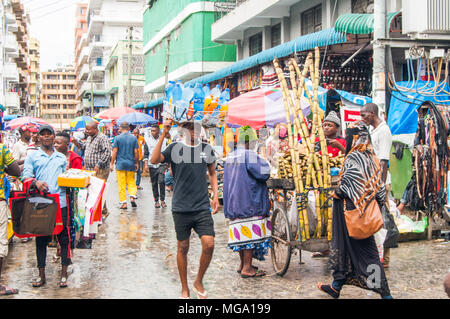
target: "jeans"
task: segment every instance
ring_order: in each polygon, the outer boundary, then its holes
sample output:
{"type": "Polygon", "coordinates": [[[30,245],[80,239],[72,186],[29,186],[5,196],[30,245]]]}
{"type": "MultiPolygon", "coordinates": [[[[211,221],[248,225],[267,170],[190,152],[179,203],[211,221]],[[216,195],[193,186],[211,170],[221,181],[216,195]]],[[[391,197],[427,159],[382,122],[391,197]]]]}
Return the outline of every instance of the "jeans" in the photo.
{"type": "Polygon", "coordinates": [[[136,175],[136,186],[140,186],[141,181],[141,177],[143,169],[143,161],[141,161],[143,160],[139,161],[139,164],[138,169],[136,175]]]}
{"type": "Polygon", "coordinates": [[[158,200],[164,201],[165,199],[165,177],[164,173],[165,169],[165,166],[161,166],[157,168],[154,168],[150,167],[150,175],[152,186],[153,193],[155,201],[160,201],[158,200]]]}
{"type": "MultiPolygon", "coordinates": [[[[70,222],[71,218],[68,213],[68,209],[67,207],[61,208],[61,212],[63,224],[63,229],[60,234],[57,235],[58,241],[61,248],[61,263],[63,266],[67,266],[71,264],[70,253],[70,222]]],[[[52,241],[52,236],[37,236],[36,239],[36,245],[37,267],[40,268],[45,268],[46,264],[47,248],[47,244],[52,241]]]]}

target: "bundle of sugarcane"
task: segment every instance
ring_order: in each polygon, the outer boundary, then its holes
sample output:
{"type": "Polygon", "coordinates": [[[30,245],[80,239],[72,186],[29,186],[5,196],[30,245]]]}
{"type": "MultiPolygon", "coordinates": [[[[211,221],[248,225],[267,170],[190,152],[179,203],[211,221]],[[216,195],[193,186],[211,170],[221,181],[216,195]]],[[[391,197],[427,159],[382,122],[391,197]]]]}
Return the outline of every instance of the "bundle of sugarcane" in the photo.
{"type": "Polygon", "coordinates": [[[317,226],[314,236],[320,239],[324,232],[328,232],[328,239],[331,240],[331,207],[323,207],[327,200],[331,183],[330,167],[342,167],[343,157],[329,158],[327,146],[322,126],[322,118],[319,112],[319,103],[318,99],[320,52],[316,46],[313,59],[313,53],[308,53],[302,73],[295,59],[289,59],[290,82],[292,86],[293,97],[289,91],[286,80],[277,59],[273,61],[283,95],[289,138],[290,156],[285,156],[280,162],[279,176],[283,178],[293,177],[296,189],[297,196],[301,196],[302,200],[297,197],[297,201],[299,209],[299,218],[302,242],[310,238],[307,212],[303,200],[307,199],[306,193],[313,189],[316,202],[315,207],[317,219],[317,226]],[[310,131],[301,108],[301,100],[305,93],[311,107],[312,115],[312,126],[310,131]],[[305,81],[309,73],[312,83],[312,95],[307,88],[305,81]],[[320,144],[320,154],[313,151],[317,136],[320,144]],[[293,114],[293,120],[290,119],[293,114]]]}
{"type": "Polygon", "coordinates": [[[330,157],[329,160],[330,167],[333,167],[342,168],[344,162],[345,156],[342,154],[339,155],[335,157],[330,157]]]}

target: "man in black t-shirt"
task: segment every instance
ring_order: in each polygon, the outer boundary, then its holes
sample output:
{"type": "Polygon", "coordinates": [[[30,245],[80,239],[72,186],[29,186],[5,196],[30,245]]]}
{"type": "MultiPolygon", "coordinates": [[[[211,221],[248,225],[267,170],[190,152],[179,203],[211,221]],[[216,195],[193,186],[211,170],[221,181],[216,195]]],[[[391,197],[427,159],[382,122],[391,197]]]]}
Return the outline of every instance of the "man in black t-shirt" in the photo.
{"type": "Polygon", "coordinates": [[[171,129],[171,120],[164,124],[164,130],[152,154],[151,164],[170,163],[174,179],[174,185],[172,203],[173,216],[178,243],[177,262],[182,288],[181,298],[189,298],[189,288],[187,282],[187,255],[189,248],[189,237],[193,228],[200,237],[202,245],[202,253],[197,277],[193,285],[193,290],[199,299],[205,299],[209,296],[203,286],[202,280],[212,258],[214,247],[214,223],[211,215],[216,213],[219,208],[217,175],[215,169],[215,157],[213,148],[209,144],[201,142],[199,138],[201,125],[191,122],[186,123],[181,126],[184,131],[184,141],[170,144],[161,154],[161,149],[164,137],[171,129]],[[209,178],[213,191],[214,196],[210,206],[206,176],[209,172],[209,178]]]}

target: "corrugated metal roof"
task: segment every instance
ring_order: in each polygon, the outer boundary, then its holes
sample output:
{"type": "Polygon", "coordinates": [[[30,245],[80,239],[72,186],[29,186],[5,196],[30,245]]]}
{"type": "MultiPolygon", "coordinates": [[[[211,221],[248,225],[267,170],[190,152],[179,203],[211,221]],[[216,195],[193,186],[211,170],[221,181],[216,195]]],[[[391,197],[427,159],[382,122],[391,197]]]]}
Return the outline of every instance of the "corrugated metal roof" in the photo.
{"type": "Polygon", "coordinates": [[[270,62],[275,58],[279,58],[287,56],[293,53],[312,49],[317,46],[320,47],[347,42],[347,38],[345,34],[337,31],[333,28],[330,28],[314,33],[302,36],[292,41],[282,44],[270,49],[266,50],[247,58],[237,62],[229,66],[212,73],[199,77],[187,82],[189,84],[193,84],[197,83],[204,84],[229,76],[234,73],[240,72],[255,66],[270,62]]]}
{"type": "MultiPolygon", "coordinates": [[[[373,32],[374,28],[374,14],[360,14],[348,13],[340,16],[337,20],[334,27],[336,31],[348,33],[353,34],[369,34],[373,32]]],[[[391,13],[386,13],[386,19],[387,25],[391,26],[390,25],[392,21],[400,12],[395,12],[391,13]]]]}
{"type": "Polygon", "coordinates": [[[163,98],[158,98],[160,99],[151,100],[153,101],[143,102],[138,103],[135,105],[131,107],[134,109],[139,109],[152,108],[158,105],[164,104],[163,103],[163,98]]]}

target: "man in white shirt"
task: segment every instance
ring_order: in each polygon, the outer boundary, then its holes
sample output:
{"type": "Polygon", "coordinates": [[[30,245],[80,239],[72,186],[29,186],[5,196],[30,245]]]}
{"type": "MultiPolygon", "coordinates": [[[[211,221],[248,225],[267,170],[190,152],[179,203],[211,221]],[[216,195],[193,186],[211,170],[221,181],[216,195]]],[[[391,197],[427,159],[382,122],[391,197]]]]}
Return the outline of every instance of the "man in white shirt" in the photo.
{"type": "MultiPolygon", "coordinates": [[[[151,126],[150,134],[146,134],[144,138],[146,142],[144,146],[144,163],[148,163],[149,170],[152,186],[153,193],[155,201],[155,208],[166,207],[165,198],[165,175],[166,165],[161,163],[159,164],[151,164],[150,159],[152,155],[160,136],[160,129],[157,123],[151,126]]],[[[162,147],[161,151],[164,151],[168,145],[168,140],[170,135],[165,137],[162,147]]]]}
{"type": "MultiPolygon", "coordinates": [[[[361,113],[362,120],[367,124],[371,126],[370,135],[375,154],[380,161],[382,172],[382,177],[383,181],[386,185],[386,200],[388,203],[391,186],[390,175],[388,171],[388,165],[390,157],[390,153],[392,144],[392,136],[390,130],[385,121],[379,118],[378,114],[379,114],[378,106],[373,103],[368,103],[362,108],[361,113]]],[[[384,248],[383,265],[386,269],[389,267],[390,248],[384,248]]]]}
{"type": "Polygon", "coordinates": [[[12,150],[12,155],[14,159],[20,167],[22,170],[27,154],[27,150],[31,140],[31,137],[33,132],[37,132],[37,128],[35,126],[25,124],[27,125],[24,125],[19,128],[19,132],[21,136],[20,140],[14,144],[14,146],[12,150]]]}

